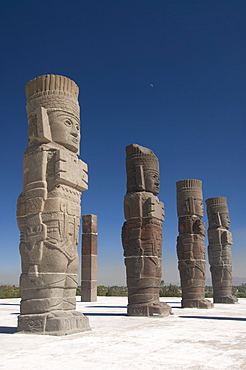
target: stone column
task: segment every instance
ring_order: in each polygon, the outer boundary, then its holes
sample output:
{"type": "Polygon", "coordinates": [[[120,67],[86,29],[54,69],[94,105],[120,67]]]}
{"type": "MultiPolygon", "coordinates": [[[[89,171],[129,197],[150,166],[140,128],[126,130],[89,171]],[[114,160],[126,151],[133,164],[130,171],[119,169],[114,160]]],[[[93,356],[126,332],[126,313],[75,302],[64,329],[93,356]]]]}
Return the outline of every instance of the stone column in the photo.
{"type": "Polygon", "coordinates": [[[82,240],[82,270],[81,274],[82,278],[81,283],[81,301],[86,302],[97,302],[97,241],[98,237],[97,228],[97,216],[92,214],[82,215],[82,225],[83,229],[82,240]]]}
{"type": "Polygon", "coordinates": [[[204,242],[205,232],[205,225],[201,218],[203,214],[202,182],[200,180],[192,179],[187,179],[176,182],[177,194],[177,211],[179,219],[179,226],[178,224],[179,235],[177,239],[177,245],[178,265],[180,276],[182,291],[182,307],[208,308],[212,308],[213,304],[208,300],[205,299],[205,287],[206,271],[205,248],[204,242]]]}
{"type": "Polygon", "coordinates": [[[18,318],[18,331],[40,334],[63,335],[90,329],[88,319],[81,313],[76,311],[76,290],[78,279],[78,270],[79,262],[77,249],[80,220],[80,204],[81,192],[88,189],[87,165],[78,158],[80,141],[80,115],[78,101],[78,87],[73,81],[65,77],[56,75],[44,75],[28,82],[26,86],[28,127],[28,144],[24,156],[24,173],[23,190],[19,197],[17,207],[17,220],[20,231],[20,250],[22,265],[22,273],[20,278],[21,296],[20,316],[18,318]]]}
{"type": "Polygon", "coordinates": [[[122,231],[122,240],[124,251],[126,269],[128,292],[128,305],[127,309],[128,315],[135,316],[166,316],[171,312],[171,308],[165,303],[159,301],[159,294],[162,271],[162,222],[164,219],[164,204],[160,202],[157,196],[159,192],[159,166],[158,159],[151,150],[136,144],[133,144],[126,147],[127,193],[124,199],[124,213],[126,221],[123,226],[122,231]]]}
{"type": "Polygon", "coordinates": [[[237,298],[232,295],[232,260],[231,256],[232,234],[228,231],[230,224],[229,213],[227,203],[227,198],[223,197],[214,197],[206,200],[208,221],[209,221],[208,236],[209,245],[208,248],[208,252],[213,289],[213,295],[214,303],[223,303],[232,304],[236,302],[237,298]]]}

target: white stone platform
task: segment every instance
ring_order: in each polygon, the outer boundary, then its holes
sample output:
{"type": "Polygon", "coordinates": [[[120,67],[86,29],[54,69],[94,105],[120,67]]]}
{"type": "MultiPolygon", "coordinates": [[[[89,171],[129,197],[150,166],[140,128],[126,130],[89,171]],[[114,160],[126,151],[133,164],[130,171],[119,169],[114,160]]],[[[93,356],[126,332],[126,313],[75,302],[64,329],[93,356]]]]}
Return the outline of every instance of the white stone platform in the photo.
{"type": "Polygon", "coordinates": [[[127,297],[98,297],[98,302],[88,303],[79,301],[77,296],[77,310],[88,315],[92,331],[60,337],[16,333],[17,317],[19,313],[19,299],[0,299],[0,369],[26,369],[68,370],[113,369],[147,370],[152,369],[191,369],[195,370],[226,369],[246,369],[246,299],[240,299],[236,305],[215,304],[214,309],[180,309],[180,298],[160,298],[173,307],[173,315],[162,318],[150,318],[130,317],[126,316],[127,297]]]}

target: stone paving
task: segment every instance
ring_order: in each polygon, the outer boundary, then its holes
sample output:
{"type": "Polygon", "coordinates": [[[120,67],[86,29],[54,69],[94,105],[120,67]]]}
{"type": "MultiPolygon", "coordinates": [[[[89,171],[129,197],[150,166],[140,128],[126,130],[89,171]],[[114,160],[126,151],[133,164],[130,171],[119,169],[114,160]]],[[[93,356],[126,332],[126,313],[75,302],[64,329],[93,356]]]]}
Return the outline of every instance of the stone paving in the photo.
{"type": "Polygon", "coordinates": [[[213,309],[199,309],[181,308],[181,298],[167,297],[160,299],[172,307],[173,315],[164,318],[132,317],[127,316],[127,297],[99,297],[97,302],[83,302],[77,301],[77,310],[87,315],[92,331],[64,336],[55,336],[24,334],[16,333],[17,317],[19,313],[19,299],[0,299],[0,369],[60,369],[101,369],[146,369],[227,369],[246,369],[246,299],[239,299],[239,303],[233,305],[225,304],[215,304],[213,309]]]}

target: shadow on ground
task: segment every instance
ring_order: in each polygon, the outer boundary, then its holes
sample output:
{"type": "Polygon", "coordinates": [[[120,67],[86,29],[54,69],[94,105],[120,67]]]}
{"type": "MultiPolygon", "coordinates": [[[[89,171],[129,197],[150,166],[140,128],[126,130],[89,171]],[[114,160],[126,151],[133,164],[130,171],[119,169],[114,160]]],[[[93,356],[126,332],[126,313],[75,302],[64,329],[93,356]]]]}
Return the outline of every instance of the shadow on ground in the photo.
{"type": "Polygon", "coordinates": [[[212,320],[210,319],[217,320],[224,320],[241,321],[246,321],[246,318],[229,317],[223,317],[207,316],[183,316],[179,315],[180,318],[201,319],[208,319],[212,320]]]}
{"type": "MultiPolygon", "coordinates": [[[[171,306],[171,308],[176,309],[182,309],[182,307],[180,306],[171,306]]],[[[169,302],[169,304],[170,304],[170,303],[169,302]]]]}
{"type": "Polygon", "coordinates": [[[95,313],[89,313],[83,312],[84,315],[89,316],[120,316],[125,317],[123,316],[128,316],[127,314],[121,313],[99,313],[101,312],[95,313]]]}
{"type": "Polygon", "coordinates": [[[12,334],[17,332],[17,327],[10,327],[4,326],[0,326],[0,333],[3,334],[12,334]]]}
{"type": "Polygon", "coordinates": [[[115,308],[118,309],[116,308],[123,309],[127,309],[127,307],[125,306],[103,306],[97,305],[99,306],[86,306],[84,307],[97,308],[115,308]]]}

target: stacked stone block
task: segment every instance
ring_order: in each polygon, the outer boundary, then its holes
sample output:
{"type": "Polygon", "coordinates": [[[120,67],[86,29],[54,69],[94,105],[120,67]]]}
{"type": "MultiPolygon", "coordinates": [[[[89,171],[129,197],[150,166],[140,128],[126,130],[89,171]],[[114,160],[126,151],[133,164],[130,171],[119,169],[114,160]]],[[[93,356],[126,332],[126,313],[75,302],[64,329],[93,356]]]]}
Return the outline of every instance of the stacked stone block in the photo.
{"type": "Polygon", "coordinates": [[[82,215],[82,226],[83,230],[82,239],[82,270],[81,293],[81,301],[88,302],[93,302],[97,301],[97,241],[98,237],[97,228],[97,216],[92,214],[82,215]]]}
{"type": "Polygon", "coordinates": [[[88,189],[87,165],[78,158],[80,141],[80,123],[78,97],[78,86],[71,80],[65,77],[56,75],[44,75],[28,82],[26,86],[28,126],[28,144],[24,156],[24,173],[23,190],[19,197],[17,207],[17,220],[20,233],[20,251],[22,263],[22,271],[20,279],[21,295],[20,314],[18,318],[18,331],[41,334],[63,335],[90,329],[88,319],[81,313],[76,311],[76,289],[78,281],[78,268],[79,264],[77,248],[78,244],[78,234],[80,223],[80,204],[81,192],[88,189]]]}
{"type": "Polygon", "coordinates": [[[223,197],[214,197],[206,200],[208,221],[209,221],[208,236],[209,243],[208,252],[213,289],[213,297],[214,303],[223,303],[232,304],[236,302],[237,298],[232,295],[232,259],[231,255],[232,235],[229,231],[230,225],[229,213],[227,203],[227,198],[223,197]]]}
{"type": "Polygon", "coordinates": [[[201,218],[203,214],[202,182],[200,180],[192,179],[187,179],[176,182],[177,194],[177,210],[179,221],[178,229],[179,231],[179,235],[177,239],[177,245],[178,265],[180,276],[182,291],[182,307],[209,308],[213,307],[212,303],[208,300],[205,299],[205,288],[206,270],[205,247],[204,243],[205,231],[205,225],[201,218]]]}
{"type": "Polygon", "coordinates": [[[135,316],[166,316],[171,312],[171,308],[163,302],[160,302],[159,295],[162,271],[162,222],[164,219],[164,204],[160,202],[157,196],[159,192],[159,166],[158,159],[151,150],[136,144],[133,144],[126,147],[127,193],[124,199],[124,213],[126,221],[123,226],[122,231],[122,240],[124,251],[126,269],[128,293],[128,305],[127,309],[128,315],[135,316]]]}

